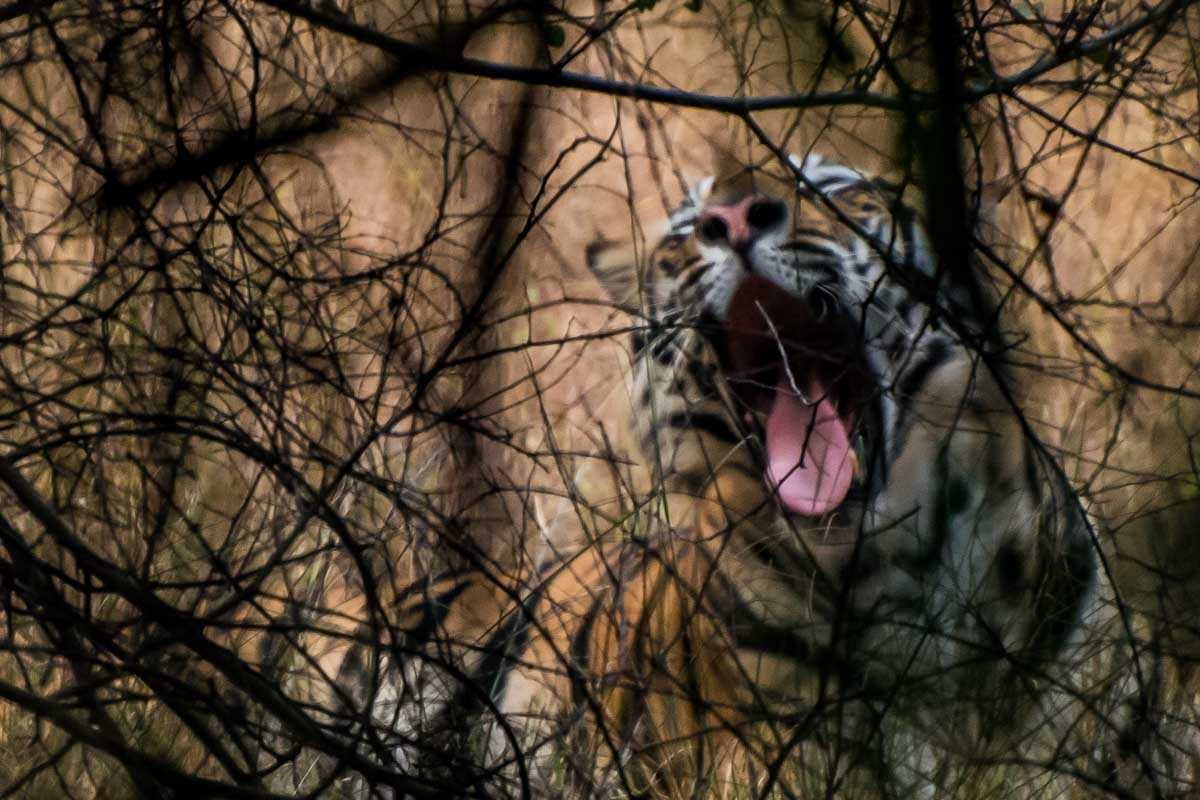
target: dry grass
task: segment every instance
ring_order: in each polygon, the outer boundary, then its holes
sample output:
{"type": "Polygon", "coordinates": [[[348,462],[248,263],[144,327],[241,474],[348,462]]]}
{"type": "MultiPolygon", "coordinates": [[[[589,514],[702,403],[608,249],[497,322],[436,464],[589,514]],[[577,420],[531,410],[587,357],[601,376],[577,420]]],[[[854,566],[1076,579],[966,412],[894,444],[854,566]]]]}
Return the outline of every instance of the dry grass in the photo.
{"type": "MultiPolygon", "coordinates": [[[[623,513],[618,484],[642,480],[604,455],[627,452],[624,339],[589,338],[627,321],[583,300],[597,296],[582,269],[582,247],[598,235],[642,238],[641,220],[660,215],[710,163],[713,140],[745,153],[751,136],[734,120],[567,91],[538,91],[512,224],[489,231],[520,96],[512,84],[420,75],[356,96],[351,117],[256,159],[224,166],[205,178],[113,200],[89,163],[108,159],[114,180],[134,181],[171,155],[173,122],[185,120],[187,147],[198,148],[247,115],[252,85],[257,115],[283,131],[327,110],[392,67],[369,49],[249,6],[213,12],[188,31],[203,57],[173,61],[192,105],[169,110],[153,66],[161,44],[150,28],[115,40],[136,9],[86,15],[69,3],[54,11],[67,49],[83,63],[109,63],[116,89],[96,120],[84,114],[54,40],[23,30],[27,17],[3,24],[0,124],[0,220],[3,452],[99,557],[136,575],[176,610],[206,614],[226,602],[230,613],[206,619],[206,635],[249,651],[259,632],[220,629],[275,624],[300,608],[345,633],[368,616],[361,575],[376,579],[384,612],[391,587],[463,561],[467,541],[500,565],[517,571],[623,513]],[[498,280],[480,254],[499,236],[501,255],[529,216],[536,218],[498,280]],[[464,311],[481,287],[491,287],[481,318],[457,338],[464,311]],[[368,568],[358,575],[331,546],[355,542],[368,568]],[[262,62],[245,46],[248,29],[270,46],[262,62]],[[100,154],[96,125],[113,148],[100,154]]],[[[1029,765],[942,756],[931,735],[898,761],[930,769],[947,796],[973,798],[1086,796],[1149,791],[1145,772],[1169,768],[1178,784],[1197,778],[1192,659],[1200,656],[1197,549],[1189,542],[1196,513],[1195,402],[1138,382],[1195,390],[1197,217],[1193,184],[1145,159],[1197,176],[1195,78],[1189,41],[1181,36],[1154,50],[1146,91],[1124,98],[1110,117],[1103,92],[1082,102],[1056,89],[1021,97],[1056,118],[1138,154],[1142,161],[1067,132],[1012,100],[986,104],[976,119],[989,240],[1049,306],[1018,290],[1009,301],[1023,365],[1024,409],[1087,499],[1110,569],[1110,591],[1139,612],[1129,630],[1173,655],[1160,667],[1149,648],[1128,660],[1125,620],[1112,607],[1100,611],[1080,676],[1086,711],[1071,699],[1042,728],[1029,765]],[[1145,700],[1144,756],[1107,752],[1111,722],[1145,700]],[[1136,675],[1164,671],[1158,694],[1136,675]],[[1088,784],[1114,761],[1114,784],[1088,784]],[[1179,747],[1154,750],[1158,732],[1179,747]],[[1107,368],[1083,343],[1126,373],[1107,368]]],[[[139,625],[136,604],[103,589],[30,518],[11,506],[4,515],[28,540],[66,602],[105,635],[137,645],[73,662],[46,610],[11,594],[19,575],[6,573],[0,680],[46,699],[96,678],[91,698],[131,748],[200,777],[228,777],[177,709],[155,700],[164,676],[212,675],[187,649],[164,645],[139,625]]],[[[801,91],[815,72],[820,14],[805,6],[798,21],[744,3],[638,14],[571,67],[623,79],[647,76],[711,93],[801,91]]],[[[25,797],[136,797],[137,775],[36,713],[0,701],[0,784],[25,797]]],[[[897,119],[854,108],[761,115],[770,133],[885,173],[897,151],[897,119]]],[[[876,796],[875,779],[846,778],[847,758],[806,743],[780,781],[801,796],[876,796]]],[[[462,9],[358,5],[355,18],[401,36],[427,36],[439,15],[461,19],[462,9]]],[[[491,59],[531,58],[541,45],[523,29],[500,27],[471,37],[466,54],[491,59]]],[[[998,29],[988,42],[1012,73],[1041,55],[1040,45],[998,29]]],[[[303,756],[265,779],[267,786],[317,785],[303,756]]],[[[246,770],[272,761],[261,749],[233,757],[246,770]]],[[[79,725],[103,727],[83,703],[68,714],[79,725]]],[[[859,25],[845,36],[860,55],[871,47],[859,25]]],[[[288,657],[321,646],[305,639],[288,657]]]]}

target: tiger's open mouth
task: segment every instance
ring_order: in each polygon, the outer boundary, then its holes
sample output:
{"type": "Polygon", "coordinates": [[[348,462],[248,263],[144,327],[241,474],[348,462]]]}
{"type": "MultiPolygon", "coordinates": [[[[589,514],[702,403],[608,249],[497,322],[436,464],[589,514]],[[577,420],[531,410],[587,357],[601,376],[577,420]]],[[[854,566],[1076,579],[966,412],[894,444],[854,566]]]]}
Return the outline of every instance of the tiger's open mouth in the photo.
{"type": "Polygon", "coordinates": [[[728,380],[743,418],[759,430],[765,449],[765,474],[787,510],[807,516],[823,516],[845,503],[859,468],[855,448],[874,383],[862,351],[857,323],[844,313],[819,313],[813,302],[792,296],[769,280],[753,275],[745,279],[734,295],[725,324],[722,358],[728,380]]]}

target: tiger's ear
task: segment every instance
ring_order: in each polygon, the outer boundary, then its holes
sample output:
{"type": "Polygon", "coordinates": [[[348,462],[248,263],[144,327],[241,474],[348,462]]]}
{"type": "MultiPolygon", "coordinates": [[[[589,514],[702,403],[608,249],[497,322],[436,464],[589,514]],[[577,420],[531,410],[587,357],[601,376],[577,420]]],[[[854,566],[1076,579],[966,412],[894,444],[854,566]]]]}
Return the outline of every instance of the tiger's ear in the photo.
{"type": "Polygon", "coordinates": [[[636,311],[639,306],[640,276],[641,272],[636,251],[632,245],[611,240],[599,239],[586,246],[585,257],[589,268],[595,276],[611,301],[618,307],[627,311],[636,311]]]}

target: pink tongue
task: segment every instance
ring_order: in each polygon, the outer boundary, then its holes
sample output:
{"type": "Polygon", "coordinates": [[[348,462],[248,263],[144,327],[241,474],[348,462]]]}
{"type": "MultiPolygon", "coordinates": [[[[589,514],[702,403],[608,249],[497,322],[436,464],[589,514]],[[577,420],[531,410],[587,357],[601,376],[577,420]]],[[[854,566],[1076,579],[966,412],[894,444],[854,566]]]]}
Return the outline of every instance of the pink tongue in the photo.
{"type": "Polygon", "coordinates": [[[849,491],[853,476],[850,454],[849,431],[827,396],[827,390],[815,376],[804,389],[810,400],[820,400],[807,407],[795,393],[782,370],[766,424],[766,443],[769,479],[776,485],[780,499],[790,511],[809,516],[818,516],[828,513],[841,504],[849,491]]]}

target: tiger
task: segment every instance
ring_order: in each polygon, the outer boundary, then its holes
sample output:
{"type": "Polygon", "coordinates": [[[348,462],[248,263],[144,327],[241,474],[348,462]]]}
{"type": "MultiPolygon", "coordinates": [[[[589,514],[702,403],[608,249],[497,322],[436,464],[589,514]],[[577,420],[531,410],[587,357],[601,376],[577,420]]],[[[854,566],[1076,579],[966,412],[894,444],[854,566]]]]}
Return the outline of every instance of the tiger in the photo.
{"type": "MultiPolygon", "coordinates": [[[[331,730],[361,730],[366,712],[394,770],[429,781],[434,794],[477,792],[487,779],[548,795],[609,793],[675,798],[789,790],[786,763],[806,759],[808,741],[840,753],[888,794],[935,793],[939,730],[959,749],[1001,747],[1020,739],[1035,705],[1067,661],[1097,590],[1096,556],[1084,511],[1061,470],[1022,417],[1004,356],[1000,307],[968,271],[941,269],[917,213],[894,185],[823,156],[789,157],[784,175],[749,167],[695,182],[648,249],[599,237],[581,256],[611,303],[637,321],[630,336],[631,439],[655,486],[631,510],[572,546],[547,552],[527,575],[509,574],[483,559],[396,590],[388,642],[366,625],[331,636],[325,648],[308,647],[298,674],[325,693],[305,700],[331,730]]],[[[373,590],[341,573],[338,590],[321,597],[325,631],[371,616],[343,608],[373,590]]],[[[271,637],[259,636],[260,664],[269,660],[271,637]]],[[[345,792],[371,795],[371,780],[345,792]]],[[[337,769],[358,769],[344,754],[337,769]]]]}
{"type": "MultiPolygon", "coordinates": [[[[1029,711],[1069,654],[1098,585],[1093,540],[1078,497],[1020,413],[1004,354],[998,305],[967,270],[941,269],[917,213],[895,185],[819,155],[788,158],[786,176],[749,168],[696,182],[645,251],[601,237],[586,248],[584,260],[612,303],[640,321],[630,338],[633,439],[656,488],[628,515],[574,548],[545,558],[532,578],[497,589],[495,577],[469,572],[426,584],[410,598],[410,630],[458,657],[476,687],[489,687],[493,725],[482,747],[492,761],[594,792],[607,785],[629,794],[668,797],[723,796],[735,785],[760,791],[781,780],[781,766],[806,739],[855,741],[864,765],[909,759],[890,779],[921,787],[929,749],[904,757],[882,730],[907,724],[927,742],[939,728],[959,743],[1016,741],[1029,711]],[[493,611],[470,634],[456,617],[455,599],[474,593],[493,611]]],[[[460,691],[440,694],[442,707],[460,712],[470,704],[460,691]]]]}

